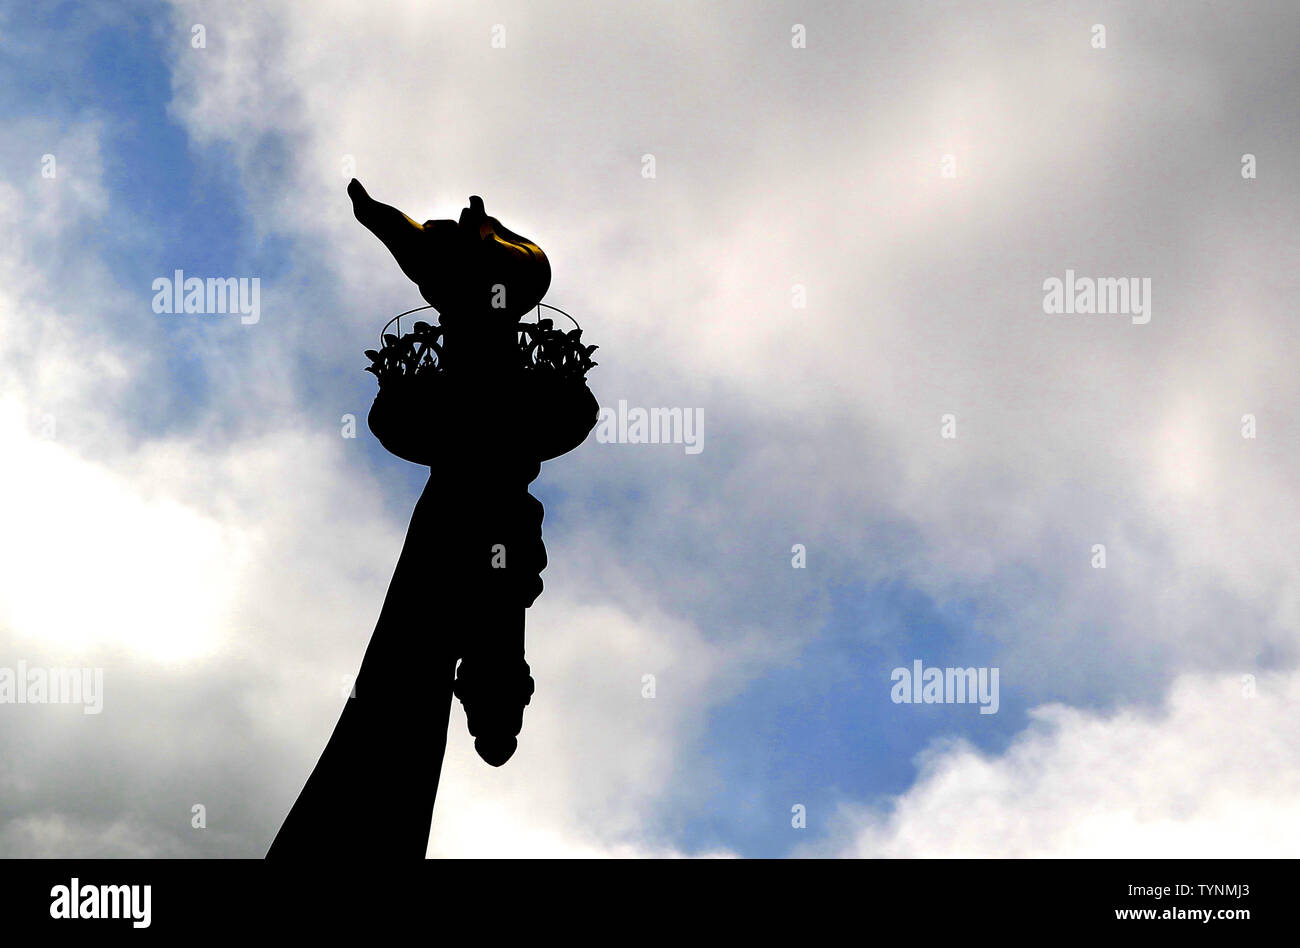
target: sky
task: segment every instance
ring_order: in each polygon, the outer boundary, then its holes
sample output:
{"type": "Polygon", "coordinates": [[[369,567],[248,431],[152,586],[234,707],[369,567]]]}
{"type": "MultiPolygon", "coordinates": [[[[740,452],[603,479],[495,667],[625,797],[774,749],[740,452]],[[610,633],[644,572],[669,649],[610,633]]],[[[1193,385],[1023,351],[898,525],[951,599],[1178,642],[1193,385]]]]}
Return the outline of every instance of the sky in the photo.
{"type": "Polygon", "coordinates": [[[602,406],[675,407],[703,418],[701,447],[598,441],[545,464],[531,491],[546,504],[547,589],[528,613],[528,657],[537,686],[515,757],[500,770],[479,761],[456,705],[428,850],[429,857],[599,857],[1284,856],[1300,846],[1300,582],[1296,322],[1300,9],[1290,3],[516,2],[0,3],[0,667],[102,669],[102,709],[0,701],[0,856],[261,857],[328,739],[368,640],[427,471],[386,453],[364,427],[375,381],[362,370],[386,320],[423,300],[350,210],[348,178],[419,220],[457,217],[470,196],[547,251],[554,277],[546,301],[576,315],[599,363],[588,380],[602,406]],[[154,281],[174,274],[259,280],[259,318],[154,312],[154,281]],[[1068,274],[1149,285],[1149,318],[1045,312],[1045,282],[1068,274]],[[893,672],[922,667],[998,670],[997,713],[970,703],[896,703],[893,672]]]}

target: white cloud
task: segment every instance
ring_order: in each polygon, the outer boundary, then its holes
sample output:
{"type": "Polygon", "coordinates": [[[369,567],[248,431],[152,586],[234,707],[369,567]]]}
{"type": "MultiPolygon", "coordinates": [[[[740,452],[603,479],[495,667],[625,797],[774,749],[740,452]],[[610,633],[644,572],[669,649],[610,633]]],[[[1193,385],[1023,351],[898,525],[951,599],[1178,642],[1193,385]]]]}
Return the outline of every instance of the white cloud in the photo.
{"type": "MultiPolygon", "coordinates": [[[[1114,20],[1107,60],[1088,46],[1088,23],[1007,6],[929,16],[922,6],[864,19],[849,6],[826,11],[805,56],[786,48],[789,25],[775,9],[698,7],[691,22],[578,8],[541,21],[520,4],[493,13],[512,33],[507,51],[488,47],[488,21],[468,5],[433,13],[413,2],[380,19],[338,3],[291,16],[263,7],[279,28],[213,56],[178,56],[178,112],[198,134],[248,150],[260,135],[289,129],[289,176],[253,193],[266,221],[331,249],[319,258],[360,299],[404,285],[379,246],[359,233],[341,196],[340,157],[351,153],[373,192],[418,216],[451,216],[472,190],[543,242],[557,264],[552,299],[572,307],[603,351],[594,385],[605,399],[705,405],[712,451],[732,453],[735,463],[668,469],[589,449],[554,466],[564,484],[637,484],[624,555],[662,533],[718,551],[751,550],[768,519],[806,543],[843,578],[900,580],[938,600],[976,602],[976,631],[1001,643],[1000,660],[1034,702],[1150,699],[1183,669],[1219,671],[1294,660],[1298,594],[1287,510],[1296,507],[1297,442],[1275,429],[1255,443],[1238,437],[1239,414],[1252,408],[1276,418],[1297,392],[1293,375],[1268,355],[1290,337],[1294,239],[1271,217],[1246,210],[1234,153],[1218,164],[1190,156],[1235,152],[1235,137],[1206,131],[1226,106],[1232,43],[1209,44],[1130,14],[1114,20]],[[1154,320],[1146,327],[1042,315],[1041,280],[1065,270],[1153,277],[1154,320]],[[903,523],[914,539],[903,545],[873,541],[881,526],[903,523]],[[958,414],[958,441],[938,438],[940,413],[958,414]],[[1090,569],[1092,544],[1108,545],[1108,570],[1090,569]],[[808,309],[790,308],[792,283],[808,286],[808,309]],[[639,177],[642,153],[656,154],[659,178],[639,177]],[[952,152],[960,177],[942,180],[938,160],[952,152]],[[267,36],[278,44],[273,68],[262,54],[267,36]]],[[[774,622],[751,632],[768,643],[799,643],[817,627],[774,622]]],[[[687,568],[652,567],[671,590],[688,586],[687,568]]],[[[756,577],[762,551],[733,565],[756,577]]],[[[252,20],[231,19],[231,36],[243,36],[252,20]]],[[[1273,180],[1267,187],[1293,198],[1294,184],[1273,180]]]]}
{"type": "MultiPolygon", "coordinates": [[[[93,721],[60,715],[60,708],[7,709],[1,769],[0,841],[8,854],[104,856],[258,855],[266,845],[326,741],[342,705],[340,683],[359,663],[401,544],[404,515],[383,510],[383,487],[363,470],[359,445],[294,404],[283,373],[262,372],[251,395],[245,374],[214,371],[214,419],[226,394],[259,412],[259,424],[231,439],[202,424],[190,435],[142,435],[118,414],[117,395],[135,379],[120,367],[136,359],[130,346],[88,322],[69,332],[56,291],[64,277],[26,243],[0,256],[0,269],[16,277],[0,287],[0,358],[8,369],[0,396],[0,516],[7,542],[0,546],[0,641],[11,661],[104,667],[105,708],[93,721]],[[207,830],[190,828],[190,807],[200,801],[211,809],[207,830]],[[99,787],[90,806],[77,794],[83,786],[99,787]]],[[[453,720],[438,812],[459,814],[431,842],[436,855],[675,855],[672,845],[642,840],[638,816],[669,788],[678,741],[726,669],[694,628],[653,608],[651,597],[626,588],[637,614],[613,606],[572,602],[563,589],[581,578],[553,568],[546,579],[555,588],[530,617],[538,693],[528,714],[522,749],[507,770],[493,770],[476,758],[459,709],[453,720]],[[641,699],[641,675],[648,670],[663,677],[661,698],[641,699]]],[[[44,222],[41,238],[67,247],[75,230],[103,214],[102,189],[85,161],[78,184],[59,196],[56,213],[44,203],[38,178],[3,184],[13,202],[44,222]]],[[[99,314],[132,313],[105,267],[82,259],[83,295],[101,300],[99,314]]],[[[263,367],[282,357],[282,341],[271,336],[253,354],[263,367]]],[[[71,139],[97,154],[97,129],[79,128],[71,139]]]]}
{"type": "Polygon", "coordinates": [[[1203,858],[1290,857],[1300,842],[1300,730],[1293,711],[1300,696],[1300,675],[1264,675],[1248,690],[1241,676],[1184,675],[1174,684],[1162,708],[1152,710],[1124,709],[1108,714],[1090,713],[1055,704],[1036,709],[1032,724],[1004,753],[989,757],[964,744],[934,746],[921,756],[918,782],[893,802],[887,815],[850,807],[836,815],[833,842],[819,852],[862,857],[1018,857],[1203,858]]]}
{"type": "MultiPolygon", "coordinates": [[[[1299,607],[1292,519],[1299,449],[1286,420],[1298,386],[1290,362],[1296,236],[1281,208],[1294,206],[1294,184],[1275,175],[1244,186],[1235,173],[1238,150],[1288,153],[1267,101],[1235,102],[1234,23],[1215,27],[1214,40],[1117,18],[1106,60],[1087,48],[1087,22],[1001,10],[827,8],[810,26],[810,50],[791,51],[783,12],[751,5],[577,7],[543,18],[530,5],[394,4],[385,10],[332,2],[224,7],[175,3],[172,112],[197,145],[232,149],[257,237],[289,238],[292,275],[265,288],[264,321],[239,359],[210,338],[189,346],[208,374],[208,402],[184,434],[143,436],[120,401],[169,350],[121,344],[127,295],[102,261],[82,259],[77,227],[104,226],[98,123],[16,129],[24,171],[0,186],[0,223],[25,239],[0,251],[0,353],[8,524],[30,543],[0,564],[21,580],[0,593],[11,643],[33,650],[116,648],[160,662],[152,687],[184,710],[175,675],[208,661],[235,730],[256,745],[256,805],[230,850],[247,854],[266,842],[339,713],[336,682],[359,662],[413,498],[383,487],[333,427],[339,408],[305,396],[282,366],[302,355],[332,370],[415,292],[349,213],[341,162],[349,154],[374,194],[419,216],[454,216],[470,192],[549,250],[557,270],[551,300],[572,309],[602,349],[594,386],[605,402],[703,404],[710,441],[694,465],[592,444],[543,473],[583,518],[567,536],[548,520],[548,591],[530,616],[530,652],[540,684],[516,761],[496,772],[476,761],[456,716],[439,808],[459,817],[435,830],[432,852],[655,852],[672,848],[638,836],[649,814],[682,790],[672,763],[706,713],[763,662],[783,661],[818,629],[817,616],[793,622],[785,587],[763,570],[799,540],[840,581],[899,580],[942,601],[977,601],[979,626],[1035,702],[1149,698],[1180,672],[1293,664],[1299,607]],[[1153,276],[1156,312],[1149,327],[1090,324],[1040,314],[1040,281],[1069,267],[1153,276]],[[53,140],[67,177],[47,188],[26,154],[53,140]],[[71,284],[97,318],[77,320],[54,290],[71,284]],[[599,490],[634,489],[635,503],[580,506],[599,490]],[[639,698],[640,674],[667,668],[654,703],[639,698]],[[958,413],[958,441],[937,438],[942,411],[958,413]],[[1244,411],[1261,416],[1257,442],[1236,434],[1244,411]],[[1087,567],[1094,542],[1109,545],[1107,572],[1087,567]],[[32,432],[51,413],[62,434],[47,444],[32,432]],[[937,161],[951,151],[962,176],[945,183],[937,161]],[[188,47],[191,23],[206,24],[208,49],[188,47]],[[640,178],[641,153],[657,154],[659,178],[640,178]],[[793,282],[808,286],[809,309],[789,307],[793,282]],[[507,49],[489,47],[492,22],[508,25],[507,49]],[[184,608],[198,617],[178,634],[172,616],[184,608]],[[1256,118],[1225,130],[1224,113],[1256,118]]],[[[1032,761],[985,762],[951,751],[952,773],[976,787],[994,778],[993,809],[1036,786],[1032,761]]],[[[1146,725],[1058,708],[1041,713],[1063,748],[1146,725]]],[[[24,840],[120,839],[120,829],[22,815],[24,840]]],[[[80,744],[63,736],[46,753],[75,773],[80,744]]],[[[159,852],[201,845],[137,830],[159,852]]],[[[1253,38],[1289,51],[1285,30],[1253,38]]],[[[1205,779],[1240,789],[1201,759],[1205,779]]],[[[133,764],[150,751],[124,743],[133,764]]]]}

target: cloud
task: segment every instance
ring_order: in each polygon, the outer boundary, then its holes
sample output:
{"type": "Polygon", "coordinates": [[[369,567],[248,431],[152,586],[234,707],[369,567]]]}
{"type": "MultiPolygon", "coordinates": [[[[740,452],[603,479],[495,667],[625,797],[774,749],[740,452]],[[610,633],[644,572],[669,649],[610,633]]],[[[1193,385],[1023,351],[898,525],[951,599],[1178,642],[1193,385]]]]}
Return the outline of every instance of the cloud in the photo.
{"type": "MultiPolygon", "coordinates": [[[[415,294],[382,249],[357,226],[343,195],[349,161],[377,196],[419,217],[454,216],[471,192],[551,254],[557,276],[549,299],[574,312],[601,350],[592,385],[603,402],[704,408],[706,451],[594,443],[546,468],[548,590],[528,619],[539,688],[518,757],[502,772],[481,767],[454,716],[448,758],[433,854],[714,852],[672,827],[676,814],[708,819],[709,757],[752,755],[761,775],[767,747],[709,745],[709,716],[770,667],[791,667],[826,634],[926,655],[925,630],[893,615],[866,629],[840,628],[839,600],[897,584],[970,617],[965,632],[1026,705],[1047,706],[1022,742],[1103,743],[1163,697],[1201,676],[1282,673],[1296,663],[1295,441],[1287,419],[1298,385],[1286,356],[1292,334],[1295,182],[1279,172],[1296,128],[1278,118],[1297,23],[1285,5],[1212,25],[1175,7],[1060,8],[830,5],[808,14],[809,49],[789,47],[790,16],[778,5],[564,7],[392,4],[384,10],[328,2],[219,8],[180,2],[157,32],[171,72],[171,115],[201,164],[231,165],[249,230],[242,268],[269,261],[261,323],[243,334],[157,324],[144,287],[119,282],[123,247],[182,256],[186,247],[157,247],[106,179],[102,117],[16,124],[0,209],[17,241],[0,248],[0,421],[7,436],[6,513],[33,552],[5,561],[19,581],[0,592],[0,633],[32,660],[64,651],[107,663],[142,696],[105,726],[103,755],[46,723],[43,751],[20,758],[36,779],[141,788],[163,757],[131,736],[145,719],[164,748],[198,715],[203,778],[123,823],[116,792],[95,810],[73,793],[42,812],[34,783],[8,806],[14,851],[259,853],[329,735],[384,590],[421,475],[338,432],[342,413],[362,414],[370,394],[356,354],[415,294]],[[1040,284],[1067,269],[1153,278],[1154,318],[1146,327],[1043,315],[1040,284]],[[202,792],[240,826],[217,845],[188,831],[188,800],[202,792]],[[50,146],[68,175],[45,183],[30,158],[50,146]],[[1245,183],[1236,170],[1242,151],[1261,154],[1261,178],[1245,183]],[[1110,49],[1087,43],[1094,16],[1109,24],[1110,49]],[[809,571],[788,569],[794,542],[808,546],[809,571]],[[957,415],[958,439],[939,438],[940,415],[957,415]],[[1258,439],[1239,436],[1245,412],[1259,416],[1258,439]],[[645,673],[659,675],[658,698],[639,696],[645,673]],[[1089,565],[1093,544],[1107,544],[1107,570],[1089,565]],[[206,25],[207,48],[190,46],[191,24],[206,25]],[[657,178],[640,176],[643,154],[657,156],[657,178]],[[943,155],[956,157],[957,179],[938,174],[943,155]],[[494,24],[506,25],[507,47],[490,46],[494,24]],[[792,307],[793,284],[807,288],[807,309],[792,307]]],[[[957,748],[943,757],[970,786],[1005,769],[1006,797],[1035,791],[1033,762],[998,763],[957,748]]],[[[1034,832],[1066,848],[1077,809],[1034,832]]],[[[884,828],[867,848],[904,847],[884,828]]],[[[1204,760],[1201,777],[1237,788],[1204,760]]]]}
{"type": "Polygon", "coordinates": [[[1300,693],[1300,676],[1278,674],[1252,678],[1185,674],[1174,683],[1162,707],[1152,711],[1125,709],[1103,715],[1055,704],[1034,709],[1032,724],[1000,755],[984,755],[962,742],[934,745],[922,755],[917,784],[891,802],[887,813],[849,807],[834,816],[836,842],[820,848],[819,853],[863,857],[1281,858],[1293,852],[1300,837],[1300,746],[1293,708],[1300,693]]]}
{"type": "MultiPolygon", "coordinates": [[[[131,308],[109,271],[91,253],[77,262],[83,292],[126,319],[67,332],[58,272],[35,250],[39,239],[67,248],[78,230],[107,210],[94,163],[76,156],[98,154],[98,127],[80,126],[58,147],[69,181],[42,182],[36,174],[2,185],[47,231],[26,232],[30,242],[0,258],[9,279],[0,292],[0,353],[7,369],[0,413],[7,462],[0,471],[0,515],[10,540],[1,549],[0,636],[8,662],[104,669],[104,711],[92,719],[55,706],[5,706],[0,834],[6,854],[100,856],[260,855],[327,738],[344,700],[341,684],[356,669],[400,545],[404,514],[385,511],[381,491],[336,423],[322,425],[285,397],[282,374],[269,373],[260,384],[262,423],[231,438],[210,427],[149,435],[121,417],[120,394],[132,384],[135,336],[120,323],[159,318],[131,308]],[[189,825],[194,804],[208,808],[207,829],[189,825]],[[57,195],[55,206],[43,204],[42,186],[57,195]]],[[[456,720],[445,782],[445,807],[481,811],[496,828],[519,828],[485,851],[461,831],[434,838],[437,854],[672,854],[672,845],[638,842],[636,813],[671,781],[675,731],[721,671],[690,625],[657,613],[644,595],[636,617],[614,607],[562,602],[564,581],[547,576],[559,588],[536,620],[535,636],[550,644],[533,659],[541,684],[528,720],[528,739],[504,786],[473,754],[461,717],[456,720]],[[637,717],[643,674],[653,670],[674,682],[637,717]]],[[[218,374],[215,391],[240,400],[239,379],[226,388],[218,374]]],[[[228,409],[219,399],[205,411],[213,419],[228,409]]]]}
{"type": "MultiPolygon", "coordinates": [[[[789,49],[789,25],[777,8],[687,8],[678,19],[577,8],[547,15],[509,4],[487,17],[473,6],[394,6],[384,19],[341,3],[289,15],[273,5],[208,23],[216,48],[175,53],[176,113],[198,138],[237,149],[261,224],[303,240],[358,313],[405,286],[377,243],[359,234],[341,194],[345,156],[382,196],[418,216],[450,215],[476,190],[550,249],[557,265],[551,298],[574,311],[603,349],[592,383],[603,401],[704,407],[711,445],[696,465],[672,465],[621,446],[593,447],[548,469],[547,478],[639,491],[628,542],[640,542],[666,508],[681,519],[671,547],[755,548],[759,511],[789,520],[774,549],[810,541],[839,571],[900,577],[939,600],[980,600],[979,624],[1028,669],[1062,662],[1083,678],[1040,683],[1038,699],[1063,683],[1071,700],[1114,687],[1145,697],[1180,667],[1212,668],[1251,650],[1292,660],[1297,601],[1283,527],[1270,512],[1294,492],[1285,475],[1299,458],[1268,434],[1259,449],[1239,437],[1240,415],[1249,410],[1277,417],[1296,384],[1269,356],[1289,334],[1288,240],[1265,218],[1266,240],[1251,236],[1252,192],[1289,193],[1286,179],[1243,183],[1226,138],[1210,128],[1234,93],[1223,84],[1240,46],[1161,26],[1159,15],[1111,11],[1111,49],[1092,50],[1087,17],[1026,15],[1015,5],[926,18],[920,10],[864,16],[849,6],[831,8],[810,25],[810,49],[789,49]],[[1041,281],[1069,267],[1153,277],[1155,320],[1145,328],[1042,315],[1041,281]],[[1097,646],[1096,627],[1111,627],[1104,648],[1145,662],[1148,685],[1115,682],[1078,660],[1097,646]],[[875,546],[842,536],[839,523],[870,536],[902,521],[913,531],[914,548],[875,546]],[[275,135],[292,156],[271,178],[252,148],[275,135]],[[1088,566],[1093,543],[1112,551],[1104,578],[1088,566]],[[705,90],[694,109],[669,108],[685,86],[705,90]],[[939,438],[940,416],[951,411],[960,419],[956,442],[939,438]],[[642,153],[657,155],[657,178],[640,177],[642,153]],[[808,288],[808,309],[791,308],[794,283],[808,288]],[[943,154],[957,158],[957,180],[938,174],[943,154]],[[1134,183],[1134,162],[1165,171],[1134,183]],[[504,50],[489,44],[495,23],[508,31],[504,50]],[[1184,158],[1214,146],[1219,164],[1184,158]],[[1230,641],[1212,629],[1247,626],[1230,641]],[[1183,199],[1194,179],[1206,200],[1183,199]],[[925,42],[890,43],[913,29],[925,42]]],[[[1262,21],[1220,26],[1243,43],[1274,44],[1267,18],[1287,26],[1285,13],[1264,11],[1262,21]]],[[[197,19],[199,7],[177,4],[177,24],[197,19]]],[[[770,633],[771,638],[816,634],[815,627],[770,633]]],[[[1269,89],[1277,78],[1264,68],[1254,80],[1269,89]]]]}

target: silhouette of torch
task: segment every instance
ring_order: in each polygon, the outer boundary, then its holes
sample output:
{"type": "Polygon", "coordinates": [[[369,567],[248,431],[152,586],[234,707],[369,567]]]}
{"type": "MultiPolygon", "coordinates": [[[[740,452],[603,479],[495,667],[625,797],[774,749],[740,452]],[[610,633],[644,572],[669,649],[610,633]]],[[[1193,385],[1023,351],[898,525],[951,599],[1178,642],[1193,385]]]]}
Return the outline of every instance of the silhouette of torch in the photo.
{"type": "Polygon", "coordinates": [[[582,344],[581,329],[562,330],[540,312],[556,309],[540,302],[550,284],[550,266],[540,247],[487,216],[481,198],[473,196],[458,220],[416,222],[395,208],[373,200],[355,178],[348,187],[356,218],[383,242],[438,316],[438,325],[418,321],[403,335],[400,315],[395,333],[381,332],[382,348],[366,352],[380,387],[368,418],[371,430],[387,451],[432,470],[415,510],[389,590],[350,698],[325,750],[282,826],[267,856],[423,857],[444,752],[451,695],[461,699],[479,757],[495,767],[511,758],[535,686],[524,653],[524,613],[541,592],[546,555],[541,535],[543,505],[527,492],[544,462],[578,447],[595,425],[599,405],[584,381],[595,347],[582,344]],[[520,321],[536,308],[537,321],[520,321]]]}
{"type": "Polygon", "coordinates": [[[450,504],[442,525],[442,541],[451,554],[441,561],[445,588],[477,592],[459,635],[460,660],[453,692],[464,706],[477,751],[486,762],[498,767],[512,756],[534,686],[524,655],[524,611],[540,595],[546,556],[541,536],[542,504],[526,492],[543,461],[577,447],[595,424],[598,407],[584,380],[594,348],[581,345],[581,328],[562,333],[547,319],[520,324],[520,317],[538,308],[550,282],[550,264],[539,246],[486,215],[482,199],[473,195],[458,222],[433,220],[419,225],[396,209],[373,200],[356,179],[348,186],[356,217],[385,244],[440,317],[439,327],[417,322],[408,336],[384,336],[384,349],[367,351],[381,387],[369,417],[370,428],[389,452],[435,469],[450,504]]]}

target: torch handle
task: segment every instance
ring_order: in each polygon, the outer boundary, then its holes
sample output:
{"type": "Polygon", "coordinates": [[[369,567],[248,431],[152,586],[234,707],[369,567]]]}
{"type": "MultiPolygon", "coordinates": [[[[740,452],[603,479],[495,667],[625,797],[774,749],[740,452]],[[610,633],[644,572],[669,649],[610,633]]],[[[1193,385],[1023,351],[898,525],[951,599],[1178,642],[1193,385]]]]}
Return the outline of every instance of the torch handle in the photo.
{"type": "Polygon", "coordinates": [[[541,591],[540,571],[547,563],[541,537],[542,505],[526,491],[540,465],[507,463],[499,458],[474,477],[431,477],[417,503],[389,589],[355,684],[331,738],[267,854],[268,858],[423,858],[446,744],[453,687],[459,689],[480,756],[496,766],[511,755],[533,685],[524,656],[524,611],[541,591]],[[456,683],[457,660],[462,659],[462,682],[456,683]]]}

